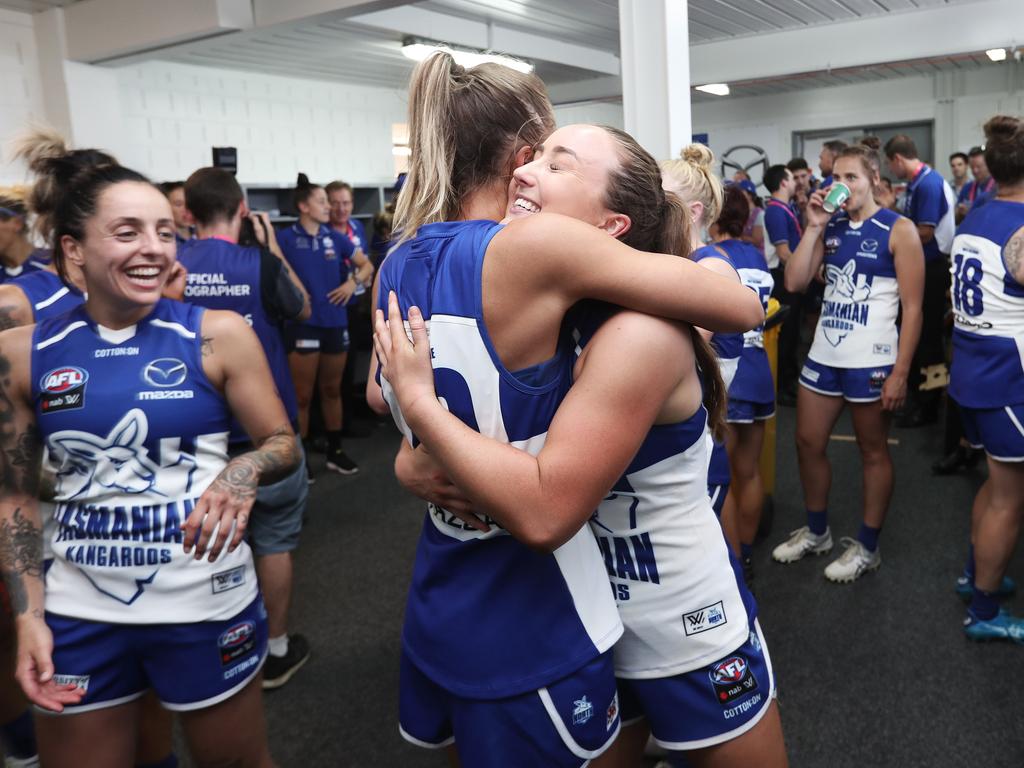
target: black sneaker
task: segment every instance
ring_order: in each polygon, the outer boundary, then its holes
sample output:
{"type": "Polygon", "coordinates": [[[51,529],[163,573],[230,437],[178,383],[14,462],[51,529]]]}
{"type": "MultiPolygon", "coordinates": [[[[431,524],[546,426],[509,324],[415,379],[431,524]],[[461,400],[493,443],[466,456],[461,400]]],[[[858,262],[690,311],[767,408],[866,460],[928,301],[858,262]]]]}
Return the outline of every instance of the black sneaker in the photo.
{"type": "Polygon", "coordinates": [[[359,473],[359,466],[340,449],[329,451],[327,455],[326,468],[332,471],[345,475],[350,475],[359,473]]]}
{"type": "Polygon", "coordinates": [[[289,643],[288,652],[283,656],[276,656],[268,654],[263,670],[262,689],[271,690],[279,688],[286,684],[302,666],[306,663],[310,656],[310,645],[304,636],[300,634],[289,635],[289,643]]]}

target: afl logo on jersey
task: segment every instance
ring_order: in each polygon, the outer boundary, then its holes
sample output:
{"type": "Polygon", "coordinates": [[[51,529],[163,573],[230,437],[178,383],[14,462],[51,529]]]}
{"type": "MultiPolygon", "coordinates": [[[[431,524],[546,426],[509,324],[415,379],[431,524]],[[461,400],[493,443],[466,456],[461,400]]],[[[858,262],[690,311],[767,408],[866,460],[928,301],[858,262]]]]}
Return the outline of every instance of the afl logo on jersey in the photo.
{"type": "Polygon", "coordinates": [[[218,643],[221,659],[223,666],[230,666],[238,661],[242,657],[253,651],[256,645],[255,624],[251,621],[245,621],[231,627],[219,636],[218,643]]]}
{"type": "Polygon", "coordinates": [[[716,683],[735,683],[740,681],[746,673],[747,669],[747,664],[746,660],[739,656],[734,656],[723,661],[717,664],[713,667],[711,672],[712,678],[716,683]]]}
{"type": "Polygon", "coordinates": [[[40,380],[40,413],[51,413],[64,410],[81,408],[84,404],[84,397],[88,373],[83,369],[71,366],[65,366],[46,373],[40,380]]]}
{"type": "Polygon", "coordinates": [[[181,360],[174,358],[160,358],[150,362],[144,367],[142,375],[145,382],[155,387],[166,388],[180,386],[187,379],[188,370],[186,364],[181,360]]]}

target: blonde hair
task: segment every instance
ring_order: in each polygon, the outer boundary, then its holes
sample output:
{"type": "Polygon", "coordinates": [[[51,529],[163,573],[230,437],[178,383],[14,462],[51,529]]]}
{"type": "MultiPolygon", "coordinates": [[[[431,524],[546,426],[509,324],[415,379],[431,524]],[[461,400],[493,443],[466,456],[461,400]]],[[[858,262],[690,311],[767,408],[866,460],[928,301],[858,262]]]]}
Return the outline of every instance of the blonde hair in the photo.
{"type": "Polygon", "coordinates": [[[685,203],[700,202],[703,206],[703,214],[698,224],[708,226],[716,220],[722,207],[723,193],[720,179],[714,170],[715,155],[706,145],[694,143],[683,148],[678,159],[667,160],[661,164],[663,174],[669,177],[679,187],[676,191],[685,203]]]}
{"type": "Polygon", "coordinates": [[[395,223],[398,244],[414,236],[421,225],[458,218],[465,197],[488,183],[509,176],[512,161],[519,149],[539,143],[554,127],[553,111],[542,81],[534,75],[522,73],[498,64],[486,63],[468,69],[458,65],[450,55],[442,52],[434,54],[418,64],[412,74],[409,97],[410,156],[408,173],[396,204],[395,223]]]}

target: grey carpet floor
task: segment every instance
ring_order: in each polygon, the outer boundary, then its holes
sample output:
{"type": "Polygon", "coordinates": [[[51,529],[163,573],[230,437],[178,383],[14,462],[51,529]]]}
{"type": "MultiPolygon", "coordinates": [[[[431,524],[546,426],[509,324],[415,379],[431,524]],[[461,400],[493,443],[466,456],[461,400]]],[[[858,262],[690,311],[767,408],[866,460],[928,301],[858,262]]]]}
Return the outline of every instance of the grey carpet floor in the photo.
{"type": "MultiPolygon", "coordinates": [[[[1019,768],[1024,765],[1024,647],[1000,644],[971,644],[960,629],[964,608],[952,590],[966,551],[971,500],[984,475],[982,470],[951,478],[933,478],[927,467],[941,449],[941,427],[893,431],[896,490],[881,541],[883,567],[852,585],[833,585],[823,578],[827,556],[784,566],[771,562],[770,548],[804,520],[793,442],[794,410],[780,409],[775,529],[755,550],[756,590],[764,630],[778,677],[781,709],[791,764],[797,768],[962,768],[1019,768]]],[[[438,767],[448,765],[443,756],[406,745],[397,731],[398,657],[404,598],[423,512],[421,503],[399,490],[391,468],[398,435],[389,425],[379,425],[369,439],[347,441],[346,448],[363,470],[349,479],[321,472],[312,492],[308,521],[297,556],[292,626],[311,640],[313,658],[286,687],[265,697],[272,753],[281,768],[438,767]]],[[[834,537],[856,535],[860,512],[860,466],[855,443],[835,439],[829,447],[834,469],[830,514],[834,537]]],[[[1024,581],[1021,556],[1010,565],[1010,574],[1024,581]]],[[[836,435],[853,435],[847,416],[836,427],[836,435]]],[[[1009,607],[1024,614],[1024,598],[1015,598],[1009,607]]],[[[313,456],[313,466],[322,471],[323,456],[313,456]]]]}

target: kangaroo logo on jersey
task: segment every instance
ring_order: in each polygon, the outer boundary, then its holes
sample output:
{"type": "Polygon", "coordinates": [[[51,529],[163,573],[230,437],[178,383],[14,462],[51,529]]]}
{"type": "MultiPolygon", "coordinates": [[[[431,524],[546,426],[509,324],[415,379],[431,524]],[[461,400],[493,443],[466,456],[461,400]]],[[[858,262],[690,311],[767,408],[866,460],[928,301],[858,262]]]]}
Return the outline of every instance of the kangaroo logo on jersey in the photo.
{"type": "Polygon", "coordinates": [[[574,725],[580,725],[584,724],[590,720],[594,713],[594,706],[585,695],[580,699],[573,701],[573,711],[572,716],[574,725]]]}
{"type": "Polygon", "coordinates": [[[188,371],[186,364],[182,361],[175,358],[160,358],[150,362],[144,367],[142,375],[145,382],[155,387],[168,388],[181,385],[187,377],[188,371]]]}
{"type": "Polygon", "coordinates": [[[748,661],[742,656],[734,655],[712,666],[709,675],[712,684],[719,702],[724,705],[752,691],[756,690],[758,686],[756,678],[751,674],[748,661]]]}
{"type": "Polygon", "coordinates": [[[191,475],[196,466],[195,457],[178,450],[175,462],[160,467],[150,459],[144,443],[148,432],[146,413],[139,409],[132,409],[126,413],[105,437],[77,430],[65,430],[52,434],[48,439],[48,449],[57,465],[57,498],[65,502],[80,497],[101,498],[113,492],[132,494],[153,493],[164,496],[171,495],[159,489],[158,484],[172,487],[181,492],[187,492],[191,485],[191,475]]]}
{"type": "Polygon", "coordinates": [[[826,275],[829,285],[828,292],[822,306],[821,323],[826,340],[834,346],[838,346],[847,335],[858,325],[863,326],[867,324],[870,306],[866,303],[871,293],[871,287],[865,275],[856,275],[856,259],[850,259],[841,269],[833,265],[826,265],[826,275]]]}
{"type": "Polygon", "coordinates": [[[85,390],[88,374],[84,369],[72,366],[66,366],[52,370],[44,375],[40,381],[40,409],[42,413],[50,413],[83,407],[85,390]]]}

